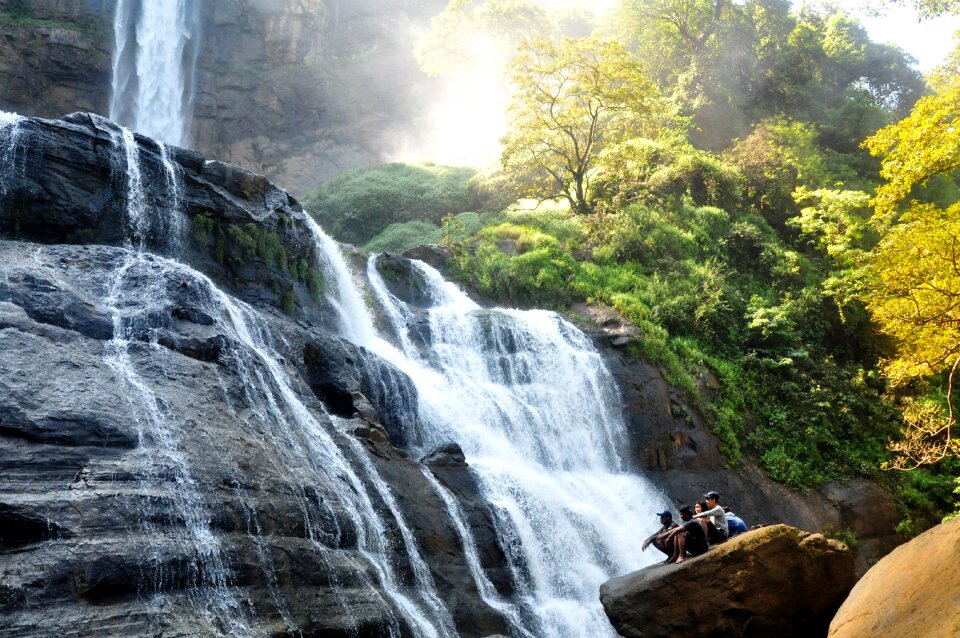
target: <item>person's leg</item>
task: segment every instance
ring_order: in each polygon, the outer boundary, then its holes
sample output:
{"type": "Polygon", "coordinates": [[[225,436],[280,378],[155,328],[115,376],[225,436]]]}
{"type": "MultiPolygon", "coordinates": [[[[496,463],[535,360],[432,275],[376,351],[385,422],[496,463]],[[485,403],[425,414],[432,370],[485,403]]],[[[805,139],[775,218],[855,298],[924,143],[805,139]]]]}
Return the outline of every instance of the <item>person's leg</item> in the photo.
{"type": "Polygon", "coordinates": [[[710,544],[717,544],[725,542],[727,538],[713,522],[708,522],[707,527],[707,538],[710,544]]]}
{"type": "Polygon", "coordinates": [[[681,532],[675,537],[677,549],[675,553],[676,559],[672,561],[678,564],[683,562],[685,560],[686,542],[686,532],[681,532]]]}
{"type": "Polygon", "coordinates": [[[674,547],[675,543],[673,537],[664,543],[660,539],[656,539],[652,541],[652,545],[657,549],[662,552],[668,557],[672,556],[674,552],[674,547]]]}

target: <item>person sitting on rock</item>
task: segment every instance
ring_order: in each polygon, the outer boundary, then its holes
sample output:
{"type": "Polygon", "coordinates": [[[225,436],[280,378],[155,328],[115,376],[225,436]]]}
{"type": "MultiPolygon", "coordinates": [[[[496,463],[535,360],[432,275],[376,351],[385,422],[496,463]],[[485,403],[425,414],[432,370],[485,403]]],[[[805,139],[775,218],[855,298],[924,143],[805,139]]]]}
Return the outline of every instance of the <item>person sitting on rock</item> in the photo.
{"type": "Polygon", "coordinates": [[[719,504],[719,494],[713,490],[703,495],[708,509],[699,513],[694,515],[694,518],[701,519],[707,519],[707,534],[710,544],[717,544],[725,542],[729,536],[728,524],[724,510],[719,504]]]}
{"type": "Polygon", "coordinates": [[[724,509],[728,525],[729,537],[732,538],[744,532],[748,531],[748,527],[742,519],[734,514],[729,507],[725,506],[724,509]]]}
{"type": "Polygon", "coordinates": [[[663,543],[674,541],[674,550],[672,555],[664,563],[683,563],[687,552],[692,556],[699,556],[708,550],[707,538],[699,521],[693,520],[693,511],[691,507],[685,505],[679,511],[682,524],[662,534],[659,538],[663,543]]]}
{"type": "Polygon", "coordinates": [[[642,551],[645,551],[649,545],[653,544],[654,547],[670,557],[673,553],[674,549],[674,542],[672,538],[666,545],[659,540],[659,536],[672,529],[678,527],[677,523],[673,521],[673,517],[670,511],[666,510],[657,514],[660,518],[661,528],[645,540],[642,546],[642,551]]]}
{"type": "MultiPolygon", "coordinates": [[[[708,508],[704,502],[699,501],[694,503],[693,512],[694,510],[694,517],[699,514],[707,510],[708,508]]],[[[708,520],[704,518],[698,519],[703,528],[705,534],[709,533],[708,532],[708,520]]]]}

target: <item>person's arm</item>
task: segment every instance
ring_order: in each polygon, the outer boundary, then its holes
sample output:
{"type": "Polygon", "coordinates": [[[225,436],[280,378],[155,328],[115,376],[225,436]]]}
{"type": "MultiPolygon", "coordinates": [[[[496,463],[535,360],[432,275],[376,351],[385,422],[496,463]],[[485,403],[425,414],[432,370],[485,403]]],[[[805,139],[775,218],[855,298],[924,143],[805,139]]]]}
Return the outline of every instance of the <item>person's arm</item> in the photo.
{"type": "Polygon", "coordinates": [[[704,518],[713,516],[717,516],[725,514],[722,506],[719,505],[711,509],[704,511],[698,514],[694,514],[692,518],[704,518]]]}
{"type": "Polygon", "coordinates": [[[656,531],[645,540],[642,545],[642,550],[644,550],[659,536],[664,532],[665,528],[662,527],[656,531]]]}
{"type": "Polygon", "coordinates": [[[660,535],[659,537],[662,542],[668,540],[679,533],[680,531],[684,529],[682,525],[677,526],[672,528],[660,535]]]}

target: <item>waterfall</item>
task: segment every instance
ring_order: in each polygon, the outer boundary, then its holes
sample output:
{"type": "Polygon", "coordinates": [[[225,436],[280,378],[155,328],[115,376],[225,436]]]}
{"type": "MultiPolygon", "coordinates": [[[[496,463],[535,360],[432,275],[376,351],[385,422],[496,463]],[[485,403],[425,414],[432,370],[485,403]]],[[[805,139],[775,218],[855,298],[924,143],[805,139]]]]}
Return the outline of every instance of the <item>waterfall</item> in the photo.
{"type": "Polygon", "coordinates": [[[160,168],[162,173],[163,194],[166,200],[166,215],[160,214],[160,209],[155,202],[161,190],[157,188],[146,189],[144,182],[145,178],[141,165],[140,150],[135,135],[131,130],[94,115],[99,124],[110,131],[114,147],[122,150],[122,160],[116,155],[111,167],[116,174],[124,174],[126,206],[126,237],[128,244],[143,249],[151,236],[164,246],[170,255],[178,255],[183,247],[183,240],[188,227],[182,204],[183,187],[179,168],[171,158],[169,146],[157,141],[160,168]]]}
{"type": "Polygon", "coordinates": [[[141,133],[173,145],[182,146],[187,142],[192,108],[192,87],[197,55],[198,3],[191,3],[186,0],[118,0],[114,20],[115,42],[112,69],[112,92],[109,117],[141,133]]]}
{"type": "MultiPolygon", "coordinates": [[[[419,392],[425,447],[453,440],[461,445],[496,516],[497,528],[516,579],[527,631],[537,636],[594,638],[615,635],[598,602],[597,589],[603,581],[656,559],[650,554],[641,554],[642,530],[649,529],[651,517],[665,497],[648,481],[626,471],[621,454],[625,448],[626,434],[618,391],[600,356],[584,334],[550,311],[484,310],[425,263],[412,262],[428,289],[433,306],[427,310],[429,340],[421,350],[407,324],[420,312],[391,295],[372,257],[368,263],[368,280],[401,345],[402,352],[378,338],[364,345],[395,363],[411,376],[419,392]]],[[[480,592],[491,592],[474,572],[480,592]]]]}
{"type": "MultiPolygon", "coordinates": [[[[20,123],[23,118],[18,114],[0,110],[0,175],[7,174],[16,174],[16,155],[17,145],[20,129],[20,123]]],[[[6,194],[5,180],[0,182],[0,197],[6,194]]]]}
{"type": "Polygon", "coordinates": [[[523,638],[534,638],[523,626],[523,621],[516,607],[503,600],[483,570],[473,535],[466,523],[466,518],[455,497],[428,469],[422,467],[422,473],[443,502],[448,514],[453,522],[462,546],[469,570],[481,597],[486,604],[500,612],[508,621],[513,632],[523,638]]]}

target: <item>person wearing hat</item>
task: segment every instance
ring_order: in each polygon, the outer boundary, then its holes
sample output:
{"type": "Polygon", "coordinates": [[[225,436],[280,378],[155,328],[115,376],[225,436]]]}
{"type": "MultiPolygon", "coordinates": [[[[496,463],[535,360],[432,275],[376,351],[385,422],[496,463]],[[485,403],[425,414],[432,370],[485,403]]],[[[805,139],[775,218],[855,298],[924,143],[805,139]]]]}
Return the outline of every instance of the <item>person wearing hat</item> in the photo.
{"type": "Polygon", "coordinates": [[[642,551],[645,551],[649,545],[653,544],[653,546],[665,554],[669,557],[673,554],[674,550],[673,539],[663,542],[659,537],[672,529],[677,527],[677,523],[673,521],[672,513],[667,510],[656,514],[660,517],[661,528],[645,540],[642,546],[642,551]]]}
{"type": "Polygon", "coordinates": [[[683,524],[664,533],[662,537],[665,542],[673,541],[674,551],[664,563],[683,563],[688,552],[692,556],[698,556],[706,552],[709,548],[705,532],[698,521],[693,520],[693,510],[688,506],[684,506],[679,511],[683,524]]]}
{"type": "Polygon", "coordinates": [[[704,518],[708,519],[707,528],[708,541],[712,544],[724,543],[729,538],[729,530],[725,512],[722,506],[719,505],[719,494],[713,490],[704,494],[705,501],[707,506],[706,510],[694,515],[693,518],[704,518]]]}

